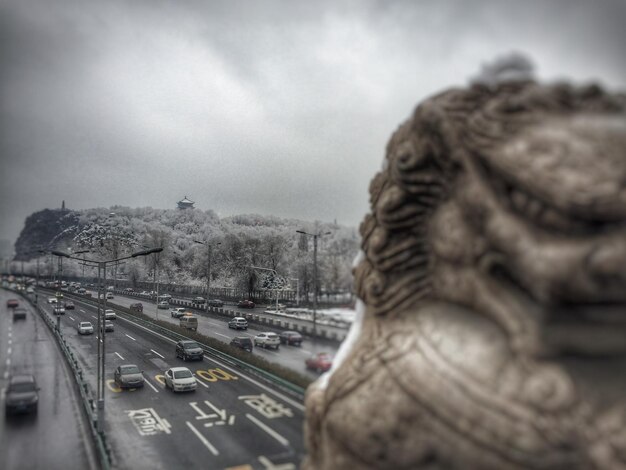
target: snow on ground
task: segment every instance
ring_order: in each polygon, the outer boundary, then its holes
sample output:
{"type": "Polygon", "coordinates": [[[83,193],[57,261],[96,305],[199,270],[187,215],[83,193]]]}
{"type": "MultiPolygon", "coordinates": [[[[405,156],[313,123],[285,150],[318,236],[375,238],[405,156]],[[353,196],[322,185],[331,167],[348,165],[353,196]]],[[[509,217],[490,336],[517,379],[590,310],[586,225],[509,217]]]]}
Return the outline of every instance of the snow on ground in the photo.
{"type": "MultiPolygon", "coordinates": [[[[356,315],[356,310],[345,308],[332,308],[328,309],[317,309],[316,322],[320,324],[324,324],[347,327],[354,322],[356,315]]],[[[264,311],[269,314],[312,321],[313,317],[313,310],[306,308],[289,308],[277,311],[273,308],[270,307],[264,311]]]]}

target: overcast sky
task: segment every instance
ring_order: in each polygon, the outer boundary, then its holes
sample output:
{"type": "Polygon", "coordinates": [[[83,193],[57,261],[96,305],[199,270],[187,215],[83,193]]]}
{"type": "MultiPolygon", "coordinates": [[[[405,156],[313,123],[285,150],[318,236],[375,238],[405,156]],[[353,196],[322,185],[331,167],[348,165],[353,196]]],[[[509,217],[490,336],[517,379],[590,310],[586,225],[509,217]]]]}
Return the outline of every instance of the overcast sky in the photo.
{"type": "Polygon", "coordinates": [[[380,167],[387,139],[421,99],[452,85],[465,85],[485,61],[513,50],[529,54],[541,79],[567,78],[580,83],[595,79],[611,89],[626,89],[626,1],[364,1],[103,1],[0,0],[0,152],[1,158],[0,237],[14,241],[30,212],[60,206],[63,199],[73,209],[118,205],[172,208],[186,194],[201,209],[212,209],[222,216],[240,213],[256,213],[357,225],[367,210],[369,180],[380,167]]]}

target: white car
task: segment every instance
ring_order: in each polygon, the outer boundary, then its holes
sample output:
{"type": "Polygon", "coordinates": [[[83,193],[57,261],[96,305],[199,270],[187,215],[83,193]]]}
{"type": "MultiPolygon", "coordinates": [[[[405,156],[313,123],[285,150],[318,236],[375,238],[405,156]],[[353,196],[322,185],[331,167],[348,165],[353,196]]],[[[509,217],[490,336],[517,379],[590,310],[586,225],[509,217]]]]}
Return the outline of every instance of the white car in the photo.
{"type": "Polygon", "coordinates": [[[192,372],[187,367],[174,367],[169,369],[165,373],[165,388],[171,388],[174,392],[183,391],[195,391],[197,387],[197,382],[192,372]]]}
{"type": "Polygon", "coordinates": [[[171,317],[175,318],[179,318],[185,315],[185,314],[187,310],[188,309],[181,307],[177,308],[174,308],[170,309],[170,311],[171,317]]]}
{"type": "Polygon", "coordinates": [[[31,286],[30,286],[26,289],[26,293],[34,293],[34,288],[31,286]]]}
{"type": "Polygon", "coordinates": [[[116,313],[111,309],[106,309],[105,312],[105,320],[116,320],[116,313]]]}
{"type": "Polygon", "coordinates": [[[230,328],[247,330],[248,326],[248,323],[246,319],[242,317],[233,317],[228,323],[228,327],[230,328]]]}
{"type": "Polygon", "coordinates": [[[271,332],[265,332],[257,335],[254,339],[254,346],[263,346],[265,349],[270,347],[278,350],[280,345],[280,340],[279,336],[275,333],[271,332]]]}
{"type": "Polygon", "coordinates": [[[163,301],[162,301],[157,304],[157,308],[160,309],[168,309],[169,307],[169,302],[165,300],[163,301]]]}
{"type": "Polygon", "coordinates": [[[114,297],[113,293],[109,292],[107,292],[106,297],[108,299],[113,299],[114,297]]]}
{"type": "Polygon", "coordinates": [[[62,305],[57,304],[53,309],[53,313],[56,315],[64,315],[65,313],[65,307],[62,305]]]}
{"type": "Polygon", "coordinates": [[[50,304],[57,303],[57,298],[55,297],[48,297],[47,301],[49,305],[50,304]]]}
{"type": "Polygon", "coordinates": [[[77,329],[79,334],[83,335],[88,334],[93,334],[94,330],[93,326],[91,322],[80,322],[78,325],[77,329]]]}

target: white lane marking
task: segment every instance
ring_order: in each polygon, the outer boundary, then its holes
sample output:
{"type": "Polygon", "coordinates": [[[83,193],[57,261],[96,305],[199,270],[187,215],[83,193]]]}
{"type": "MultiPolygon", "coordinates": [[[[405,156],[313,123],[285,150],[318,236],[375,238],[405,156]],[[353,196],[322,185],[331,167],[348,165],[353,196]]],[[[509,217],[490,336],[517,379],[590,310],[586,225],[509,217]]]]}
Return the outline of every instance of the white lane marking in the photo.
{"type": "MultiPolygon", "coordinates": [[[[216,364],[233,373],[273,395],[279,398],[293,407],[303,412],[305,411],[304,405],[269,387],[259,382],[227,365],[223,362],[213,358],[209,358],[205,354],[204,359],[208,361],[216,364]]],[[[151,334],[171,343],[176,345],[176,341],[130,320],[125,318],[119,317],[122,321],[130,323],[139,328],[143,329],[151,334]]]]}
{"type": "Polygon", "coordinates": [[[79,308],[80,312],[85,313],[86,313],[84,309],[80,309],[79,308]]]}
{"type": "Polygon", "coordinates": [[[91,315],[92,317],[93,318],[97,320],[97,316],[93,315],[91,315]]]}
{"type": "Polygon", "coordinates": [[[264,456],[259,456],[258,461],[263,465],[265,469],[288,470],[296,470],[296,466],[291,463],[287,463],[275,465],[270,461],[270,459],[264,456]]]}
{"type": "Polygon", "coordinates": [[[8,379],[9,372],[7,369],[4,373],[3,377],[5,380],[8,379]]]}
{"type": "Polygon", "coordinates": [[[289,446],[289,441],[281,435],[259,420],[250,414],[246,413],[246,417],[254,423],[268,434],[273,437],[279,442],[285,446],[289,446]]]}
{"type": "Polygon", "coordinates": [[[304,352],[305,352],[305,353],[310,355],[313,354],[312,351],[302,348],[299,349],[304,352]]]}
{"type": "Polygon", "coordinates": [[[216,332],[213,332],[214,334],[230,339],[230,337],[226,335],[216,332]]]}
{"type": "Polygon", "coordinates": [[[75,320],[73,317],[69,316],[69,317],[72,321],[76,321],[75,320]]]}
{"type": "Polygon", "coordinates": [[[186,421],[186,424],[198,438],[215,456],[219,455],[219,451],[197,430],[190,422],[186,421]]]}
{"type": "Polygon", "coordinates": [[[209,386],[199,379],[196,375],[197,374],[193,374],[196,379],[196,381],[202,385],[206,388],[207,388],[208,390],[209,386]]]}
{"type": "Polygon", "coordinates": [[[125,360],[119,353],[115,352],[113,353],[116,354],[121,360],[125,360]]]}
{"type": "Polygon", "coordinates": [[[159,353],[155,351],[152,349],[150,349],[150,351],[162,358],[165,359],[165,357],[159,353]]]}
{"type": "Polygon", "coordinates": [[[146,378],[144,378],[144,382],[148,384],[156,393],[159,393],[159,390],[146,378]]]}
{"type": "Polygon", "coordinates": [[[7,368],[10,367],[11,361],[10,357],[9,359],[8,357],[6,360],[6,366],[7,368]]]}
{"type": "Polygon", "coordinates": [[[132,340],[135,341],[137,340],[131,336],[127,334],[124,335],[126,336],[132,340]]]}
{"type": "Polygon", "coordinates": [[[8,345],[11,346],[12,344],[12,339],[9,339],[8,341],[8,345]]]}
{"type": "Polygon", "coordinates": [[[12,350],[11,346],[10,348],[9,346],[7,353],[9,355],[11,354],[12,350]]]}

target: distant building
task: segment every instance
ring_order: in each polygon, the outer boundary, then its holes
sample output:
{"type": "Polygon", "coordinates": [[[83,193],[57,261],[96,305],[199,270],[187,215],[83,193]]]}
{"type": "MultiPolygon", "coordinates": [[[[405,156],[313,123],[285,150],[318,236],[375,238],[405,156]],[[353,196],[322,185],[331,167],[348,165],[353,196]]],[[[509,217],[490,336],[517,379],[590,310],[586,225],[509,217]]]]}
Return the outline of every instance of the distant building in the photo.
{"type": "Polygon", "coordinates": [[[186,196],[180,201],[178,201],[178,208],[180,209],[184,209],[195,208],[193,207],[195,203],[187,198],[187,196],[186,196]]]}

